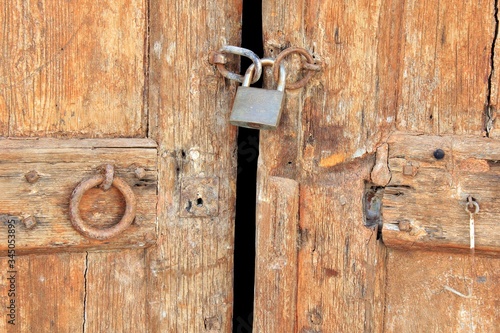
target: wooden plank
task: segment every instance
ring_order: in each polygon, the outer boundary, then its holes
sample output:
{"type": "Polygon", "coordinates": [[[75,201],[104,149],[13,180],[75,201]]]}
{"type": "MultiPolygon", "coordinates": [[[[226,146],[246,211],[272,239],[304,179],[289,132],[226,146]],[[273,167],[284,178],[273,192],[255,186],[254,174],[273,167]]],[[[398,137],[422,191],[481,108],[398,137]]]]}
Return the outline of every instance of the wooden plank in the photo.
{"type": "MultiPolygon", "coordinates": [[[[148,0],[131,0],[123,2],[103,1],[42,1],[37,2],[23,1],[7,1],[0,11],[2,50],[0,70],[0,136],[42,137],[47,136],[71,138],[67,141],[51,139],[0,140],[2,161],[14,159],[0,165],[8,174],[0,188],[10,190],[8,198],[8,213],[14,212],[16,217],[29,208],[36,208],[35,215],[43,218],[33,230],[18,229],[19,253],[23,252],[22,244],[37,245],[35,239],[39,232],[51,231],[48,251],[74,251],[146,246],[153,243],[156,231],[156,204],[157,178],[157,154],[155,141],[142,139],[74,140],[73,137],[144,137],[147,133],[148,9],[148,0]],[[96,167],[107,162],[116,164],[118,175],[131,185],[139,200],[138,219],[120,239],[113,239],[108,242],[89,242],[69,227],[67,216],[67,201],[72,190],[81,178],[94,174],[96,167]],[[33,169],[40,170],[41,178],[34,184],[27,184],[23,175],[33,169]],[[135,177],[136,166],[143,167],[145,172],[139,179],[135,177]],[[55,214],[49,219],[45,214],[55,214]]],[[[19,332],[45,331],[50,332],[105,331],[145,331],[145,267],[143,250],[109,253],[32,255],[19,257],[19,324],[16,328],[19,332]]],[[[104,195],[93,188],[82,200],[81,214],[104,225],[115,222],[123,212],[123,199],[113,189],[104,195]]],[[[3,200],[0,209],[5,207],[3,200]]]]}
{"type": "Polygon", "coordinates": [[[71,139],[37,138],[33,137],[29,138],[23,137],[19,138],[13,137],[8,138],[0,138],[0,149],[4,150],[13,149],[32,149],[36,150],[41,149],[88,148],[88,149],[101,148],[157,148],[157,143],[153,140],[145,138],[123,138],[101,139],[71,139]]]}
{"type": "Polygon", "coordinates": [[[254,325],[253,330],[257,332],[295,332],[295,321],[297,286],[297,253],[300,238],[298,233],[299,197],[299,190],[298,183],[294,180],[276,177],[270,177],[263,179],[259,175],[260,182],[267,185],[260,187],[259,199],[257,209],[258,222],[256,240],[256,269],[257,273],[255,279],[254,325]]]}
{"type": "Polygon", "coordinates": [[[16,311],[15,325],[8,324],[6,317],[7,312],[2,310],[2,319],[0,323],[0,331],[14,333],[26,333],[38,331],[49,332],[77,332],[82,330],[84,319],[84,304],[85,286],[84,282],[85,260],[85,254],[65,254],[33,256],[22,256],[15,259],[16,278],[15,283],[15,296],[9,298],[8,291],[11,287],[6,283],[7,277],[8,258],[4,257],[0,258],[1,273],[0,298],[2,309],[6,307],[10,299],[14,299],[17,306],[16,311]]]}
{"type": "MultiPolygon", "coordinates": [[[[313,161],[312,156],[324,167],[329,167],[349,161],[374,151],[395,121],[395,109],[384,106],[392,102],[379,89],[378,82],[382,81],[381,77],[392,75],[382,62],[386,64],[394,56],[387,50],[378,50],[378,44],[386,42],[379,35],[379,22],[391,21],[391,16],[383,11],[382,1],[368,1],[360,0],[346,4],[333,1],[318,1],[288,0],[277,3],[273,1],[263,1],[265,55],[274,56],[289,46],[305,47],[323,67],[322,71],[312,78],[299,104],[302,111],[299,117],[299,125],[308,131],[295,131],[306,147],[302,148],[305,159],[313,161]],[[297,10],[290,11],[289,7],[297,10]]],[[[302,75],[299,61],[293,61],[293,55],[287,62],[288,83],[294,81],[302,75]]],[[[287,91],[287,97],[302,93],[298,91],[287,91]]],[[[289,103],[285,116],[297,105],[289,103]]],[[[387,96],[394,95],[389,86],[387,92],[387,96]]]]}
{"type": "Polygon", "coordinates": [[[488,80],[491,70],[491,48],[495,32],[494,3],[487,1],[464,2],[451,0],[430,3],[413,0],[402,4],[399,11],[391,14],[402,21],[402,32],[397,40],[402,51],[399,69],[398,85],[396,93],[399,97],[396,126],[398,130],[431,134],[466,134],[481,135],[484,130],[485,122],[484,112],[489,93],[488,80]]]}
{"type": "MultiPolygon", "coordinates": [[[[361,204],[358,199],[364,190],[362,179],[368,179],[366,170],[374,160],[366,156],[384,143],[393,129],[420,133],[469,135],[482,136],[485,125],[484,109],[488,102],[491,49],[495,36],[495,5],[490,2],[461,2],[453,0],[430,2],[384,0],[340,2],[339,1],[263,1],[263,17],[266,55],[275,57],[282,49],[291,46],[306,47],[324,67],[303,90],[286,92],[286,108],[278,131],[261,133],[261,172],[267,175],[293,179],[300,183],[300,226],[309,228],[310,239],[299,252],[296,332],[384,331],[383,322],[399,320],[397,330],[387,326],[386,331],[440,331],[438,324],[427,330],[417,329],[426,319],[421,315],[414,321],[407,320],[412,314],[412,298],[420,307],[430,309],[423,294],[413,293],[410,281],[390,289],[387,296],[396,298],[404,294],[405,307],[400,311],[397,304],[383,315],[385,254],[376,241],[369,241],[360,224],[363,219],[361,204]],[[346,262],[349,269],[341,271],[347,278],[327,278],[321,269],[323,264],[344,268],[346,262]],[[356,289],[357,283],[371,290],[362,298],[363,288],[356,289]],[[363,273],[376,277],[365,281],[363,273]],[[341,249],[346,243],[350,244],[348,251],[341,249]],[[342,256],[346,253],[351,255],[346,259],[342,256]]],[[[409,261],[399,260],[388,268],[393,278],[408,272],[418,275],[422,268],[409,261]]],[[[286,61],[290,81],[296,80],[300,62],[293,58],[286,61]]],[[[492,306],[495,302],[487,302],[484,315],[487,323],[497,313],[492,306]]],[[[460,331],[461,317],[449,317],[450,331],[460,331]]],[[[447,302],[439,302],[440,312],[445,311],[447,302]]],[[[492,288],[496,288],[496,280],[492,280],[492,288]]],[[[445,259],[449,254],[435,257],[445,259]]],[[[481,295],[491,298],[490,292],[481,295]]],[[[267,186],[264,181],[257,186],[267,186]]]]}
{"type": "Polygon", "coordinates": [[[455,332],[459,333],[478,332],[498,332],[498,318],[500,318],[500,310],[498,305],[500,301],[500,262],[499,258],[473,257],[468,255],[436,253],[430,252],[389,250],[387,271],[386,298],[384,332],[455,332]]]}
{"type": "Polygon", "coordinates": [[[145,252],[141,250],[128,250],[119,252],[101,253],[88,253],[88,260],[85,277],[85,321],[82,326],[84,332],[146,332],[147,321],[146,312],[146,293],[145,252]]]}
{"type": "MultiPolygon", "coordinates": [[[[156,237],[156,214],[155,210],[157,199],[157,151],[153,148],[95,148],[101,146],[94,140],[86,144],[84,139],[79,141],[80,148],[67,148],[67,141],[60,146],[45,145],[46,140],[34,140],[30,148],[26,148],[26,142],[21,143],[21,148],[14,148],[14,143],[18,140],[3,140],[10,148],[2,149],[0,168],[0,186],[2,190],[0,194],[0,230],[0,251],[7,251],[7,220],[13,220],[17,234],[17,250],[19,254],[36,253],[47,253],[96,249],[100,250],[129,247],[145,247],[154,244],[156,237]],[[80,181],[99,172],[98,167],[106,163],[115,165],[115,174],[127,182],[133,190],[137,200],[137,211],[134,223],[122,234],[109,240],[103,241],[88,239],[77,232],[71,225],[68,210],[71,193],[80,181]],[[28,228],[22,221],[30,216],[37,221],[33,228],[28,228]],[[31,184],[26,177],[31,174],[35,175],[31,184]]],[[[106,227],[117,223],[123,215],[125,207],[123,195],[113,186],[108,193],[96,188],[91,189],[83,196],[80,206],[81,217],[93,226],[106,227]]]]}
{"type": "MultiPolygon", "coordinates": [[[[159,142],[159,195],[158,210],[159,230],[158,245],[147,250],[147,293],[149,326],[147,330],[153,332],[230,332],[232,320],[234,212],[236,169],[235,148],[236,128],[229,125],[229,112],[237,83],[223,79],[215,67],[208,63],[208,53],[226,44],[238,45],[240,40],[242,2],[238,0],[224,1],[202,1],[194,0],[185,2],[164,0],[150,2],[150,46],[151,64],[149,81],[150,136],[159,142]],[[181,195],[187,184],[197,178],[206,180],[204,192],[215,194],[203,198],[203,203],[218,208],[207,212],[201,210],[189,217],[181,217],[179,213],[189,207],[190,195],[181,195]]],[[[230,68],[237,71],[236,58],[231,58],[230,68]]]]}
{"type": "Polygon", "coordinates": [[[381,259],[377,250],[376,231],[365,227],[360,223],[363,213],[359,195],[364,185],[362,180],[353,180],[358,176],[346,172],[336,174],[344,179],[335,184],[309,185],[301,186],[300,198],[301,202],[300,222],[301,242],[298,267],[297,328],[305,332],[381,331],[381,323],[382,313],[378,307],[383,299],[383,294],[379,291],[383,281],[383,275],[378,274],[377,264],[381,259]],[[350,193],[346,193],[343,188],[349,182],[351,189],[350,193]]]}
{"type": "MultiPolygon", "coordinates": [[[[407,1],[401,4],[400,9],[392,13],[394,20],[400,20],[401,30],[394,42],[400,50],[395,89],[389,92],[397,97],[396,130],[433,135],[453,134],[495,137],[494,115],[498,97],[498,74],[494,67],[498,62],[496,38],[498,24],[496,2],[464,2],[448,0],[435,2],[407,1]]],[[[401,251],[389,249],[387,263],[386,299],[383,331],[423,332],[495,332],[499,315],[498,310],[498,279],[494,278],[498,273],[498,259],[442,252],[401,251]]],[[[481,169],[485,156],[476,157],[479,162],[466,159],[472,154],[484,154],[483,150],[472,144],[466,147],[463,143],[476,142],[468,137],[440,140],[441,147],[432,147],[422,139],[420,146],[415,146],[420,137],[414,137],[413,150],[407,149],[409,156],[413,154],[426,157],[420,165],[396,164],[394,155],[392,182],[406,182],[408,178],[424,177],[445,189],[465,180],[469,172],[475,179],[482,174],[481,169]],[[444,161],[436,161],[431,154],[436,148],[448,151],[453,148],[453,153],[447,153],[444,161]],[[466,164],[456,164],[450,161],[460,157],[466,164]],[[462,145],[461,152],[454,151],[462,145]]],[[[450,191],[427,193],[436,200],[427,206],[424,215],[429,215],[433,211],[432,220],[441,219],[447,215],[437,208],[447,204],[449,208],[465,198],[459,196],[475,187],[468,184],[469,189],[456,187],[455,192],[450,191]]],[[[467,215],[455,218],[455,224],[465,225],[467,233],[468,220],[467,215]]],[[[394,206],[400,206],[408,192],[407,190],[398,204],[393,197],[394,206]]],[[[401,188],[385,188],[395,194],[401,188]]],[[[384,218],[390,213],[384,208],[384,218]]],[[[384,230],[384,242],[389,234],[384,230]]]]}
{"type": "Polygon", "coordinates": [[[123,2],[107,1],[94,2],[90,0],[68,1],[61,0],[27,1],[6,1],[0,11],[1,30],[0,81],[0,136],[77,136],[81,137],[146,136],[146,111],[143,94],[145,89],[147,64],[147,50],[144,46],[147,33],[146,0],[131,0],[123,2]]]}
{"type": "MultiPolygon", "coordinates": [[[[382,332],[384,285],[383,262],[385,250],[377,240],[377,231],[364,226],[363,195],[374,161],[371,155],[387,136],[395,120],[397,96],[393,93],[399,61],[394,52],[400,46],[392,41],[398,33],[398,23],[390,9],[397,12],[401,6],[395,1],[361,1],[348,2],[287,0],[289,1],[263,1],[264,47],[266,55],[274,57],[282,50],[290,46],[305,47],[322,66],[322,71],[316,74],[304,89],[286,92],[286,104],[281,123],[276,131],[260,131],[260,143],[258,193],[272,193],[267,179],[271,177],[287,178],[300,184],[299,240],[296,306],[294,332],[346,332],[351,331],[382,332]]],[[[301,77],[300,63],[297,57],[290,56],[285,62],[290,83],[301,77]]],[[[268,306],[271,312],[262,318],[253,317],[257,326],[267,318],[279,318],[281,309],[276,303],[274,307],[268,306]]],[[[271,211],[269,216],[258,216],[257,224],[260,229],[272,218],[276,219],[277,213],[271,211]]],[[[256,255],[273,252],[273,246],[268,243],[259,243],[256,255]]],[[[256,305],[266,302],[266,295],[256,294],[256,305]]],[[[258,197],[258,205],[265,204],[272,197],[258,197]]],[[[273,290],[273,281],[267,281],[267,290],[273,290]]],[[[267,271],[257,267],[256,277],[267,271]]],[[[277,327],[292,325],[279,321],[277,327]]],[[[296,242],[290,238],[288,246],[296,242]]],[[[259,327],[256,332],[267,332],[259,327]]]]}
{"type": "Polygon", "coordinates": [[[500,134],[498,123],[496,120],[499,106],[498,105],[500,97],[500,77],[498,69],[500,68],[500,57],[497,56],[500,54],[500,46],[498,42],[498,36],[499,32],[498,28],[499,24],[498,15],[498,4],[496,3],[492,6],[494,11],[494,16],[489,18],[492,20],[491,25],[497,28],[494,33],[489,35],[492,39],[491,46],[491,62],[490,60],[491,70],[488,77],[489,89],[489,93],[485,110],[485,134],[491,138],[498,138],[500,134]]]}
{"type": "Polygon", "coordinates": [[[500,168],[497,163],[500,158],[500,142],[493,139],[461,136],[417,136],[400,133],[390,137],[388,166],[391,171],[392,177],[384,192],[382,206],[383,224],[383,239],[386,246],[411,249],[470,251],[470,240],[469,215],[465,210],[468,195],[472,196],[479,206],[480,210],[475,216],[475,251],[499,255],[500,251],[500,227],[497,220],[500,215],[498,192],[500,185],[500,168]],[[442,149],[445,155],[439,160],[432,154],[438,149],[442,149]]]}

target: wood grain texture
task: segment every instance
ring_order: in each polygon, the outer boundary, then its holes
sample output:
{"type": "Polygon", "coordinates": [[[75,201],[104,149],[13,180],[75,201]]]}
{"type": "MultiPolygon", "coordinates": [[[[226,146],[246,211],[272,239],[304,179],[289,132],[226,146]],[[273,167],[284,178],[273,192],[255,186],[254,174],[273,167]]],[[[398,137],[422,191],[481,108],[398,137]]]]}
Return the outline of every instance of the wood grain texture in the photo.
{"type": "Polygon", "coordinates": [[[490,61],[491,63],[491,70],[489,78],[490,87],[488,103],[486,107],[485,127],[487,136],[494,138],[498,138],[500,135],[499,127],[496,120],[499,108],[498,104],[500,97],[500,77],[499,73],[500,63],[500,46],[498,42],[498,36],[500,31],[498,28],[500,24],[498,13],[498,3],[496,2],[493,4],[495,12],[493,19],[494,23],[497,28],[493,37],[493,41],[491,45],[491,49],[494,55],[490,61]]]}
{"type": "Polygon", "coordinates": [[[256,269],[257,273],[255,279],[254,325],[253,330],[257,332],[281,332],[286,333],[295,331],[295,320],[297,287],[297,257],[300,238],[298,233],[299,229],[298,221],[299,215],[299,187],[297,182],[290,179],[275,177],[269,177],[265,179],[259,174],[259,180],[267,185],[261,186],[260,190],[265,192],[258,193],[259,200],[256,213],[258,222],[256,240],[256,247],[259,251],[256,257],[256,269]],[[266,252],[261,250],[266,248],[266,252]]]}
{"type": "MultiPolygon", "coordinates": [[[[229,125],[229,112],[237,84],[222,77],[215,67],[208,63],[208,54],[226,44],[238,45],[240,40],[242,0],[221,1],[190,1],[156,0],[150,2],[151,23],[150,50],[151,62],[149,95],[150,121],[150,135],[159,142],[159,200],[158,209],[159,229],[158,246],[149,249],[147,258],[148,314],[150,332],[231,332],[233,292],[233,267],[234,211],[236,168],[236,128],[229,125]],[[208,180],[218,178],[218,198],[204,200],[203,204],[211,205],[218,199],[218,209],[207,216],[180,217],[180,212],[188,206],[181,195],[181,188],[187,179],[191,181],[197,178],[208,180]]],[[[237,71],[236,58],[232,58],[229,68],[237,71]]],[[[205,190],[214,194],[213,187],[205,190]]]]}
{"type": "MultiPolygon", "coordinates": [[[[405,178],[397,179],[406,168],[407,177],[426,177],[445,188],[462,180],[464,188],[456,187],[456,191],[444,193],[429,193],[438,203],[451,195],[452,199],[449,204],[454,205],[465,192],[478,189],[476,181],[466,183],[467,173],[475,179],[485,170],[485,158],[491,152],[467,143],[476,143],[483,134],[495,138],[495,130],[488,118],[493,117],[498,97],[498,76],[492,66],[498,62],[498,52],[492,60],[492,50],[499,48],[495,41],[495,29],[497,25],[496,2],[475,2],[443,1],[428,3],[412,1],[404,3],[404,12],[400,11],[402,34],[404,38],[399,69],[400,74],[396,86],[403,83],[402,87],[395,90],[398,95],[396,126],[398,130],[434,134],[475,135],[474,141],[467,137],[441,140],[443,150],[455,149],[465,142],[460,152],[448,153],[448,160],[439,165],[428,152],[439,147],[431,147],[422,140],[420,147],[416,147],[419,137],[411,144],[414,150],[404,149],[411,154],[426,156],[420,165],[393,165],[395,172],[391,182],[406,182],[405,178]],[[449,160],[455,158],[465,160],[453,169],[454,163],[449,160]],[[490,90],[488,79],[493,73],[490,90]],[[489,108],[493,108],[493,113],[488,116],[489,108]],[[477,156],[471,160],[466,159],[471,155],[477,156]]],[[[430,252],[411,252],[390,250],[387,260],[386,302],[384,320],[384,331],[413,332],[431,331],[436,332],[496,332],[498,317],[498,259],[457,254],[430,252]],[[471,294],[471,299],[462,297],[471,294]]],[[[480,195],[487,193],[493,184],[481,184],[479,188],[480,195]]],[[[433,220],[440,219],[445,215],[440,211],[432,216],[433,220]]],[[[462,221],[464,217],[458,216],[454,222],[462,221]]],[[[395,194],[398,189],[385,188],[395,194]]],[[[464,223],[468,224],[467,214],[464,223]]]]}
{"type": "Polygon", "coordinates": [[[392,177],[390,182],[385,189],[382,205],[384,243],[388,246],[411,249],[470,251],[469,222],[469,214],[464,210],[469,194],[478,203],[480,210],[475,216],[475,247],[477,252],[500,253],[500,237],[498,191],[500,187],[500,168],[497,163],[500,158],[500,142],[493,139],[461,136],[416,136],[399,133],[391,136],[388,141],[390,153],[388,164],[392,177]],[[438,160],[432,154],[438,148],[444,150],[444,159],[438,160]]]}
{"type": "MultiPolygon", "coordinates": [[[[301,248],[299,254],[296,332],[383,332],[383,321],[394,320],[394,312],[383,312],[386,266],[385,250],[363,225],[364,213],[362,199],[374,159],[370,155],[383,144],[394,130],[432,134],[483,135],[485,128],[485,110],[488,100],[492,50],[495,29],[494,2],[461,2],[452,0],[432,2],[382,0],[349,2],[288,0],[284,1],[263,1],[264,49],[267,56],[275,57],[280,51],[290,46],[305,47],[323,67],[303,90],[286,92],[286,107],[278,131],[261,133],[259,193],[267,193],[267,178],[273,176],[292,179],[299,183],[301,248]],[[310,235],[304,243],[304,234],[310,235]]],[[[301,76],[299,58],[291,56],[285,62],[291,82],[301,76]]],[[[411,313],[408,309],[401,318],[400,332],[411,331],[410,324],[404,325],[411,313]]],[[[398,265],[391,265],[387,272],[395,276],[399,275],[398,265]]],[[[400,265],[408,265],[400,271],[421,269],[399,260],[400,265]]],[[[256,252],[263,254],[273,249],[260,245],[256,252]]],[[[398,297],[398,289],[392,288],[390,297],[398,297]]],[[[450,327],[460,327],[459,318],[452,322],[450,327]]],[[[259,202],[270,201],[269,197],[258,198],[259,202]]],[[[261,221],[273,220],[271,213],[261,221]]]]}
{"type": "MultiPolygon", "coordinates": [[[[396,110],[390,106],[393,101],[379,89],[380,77],[394,75],[385,64],[393,60],[387,52],[380,55],[379,45],[388,41],[392,36],[386,35],[387,40],[380,38],[378,24],[391,18],[380,2],[358,1],[348,3],[292,0],[279,2],[263,1],[265,54],[269,56],[275,55],[288,46],[305,47],[322,64],[323,70],[315,75],[305,89],[286,92],[286,105],[279,128],[275,131],[261,131],[258,193],[269,193],[258,197],[258,206],[276,200],[267,179],[273,177],[287,178],[299,184],[300,192],[298,240],[290,239],[287,248],[299,243],[295,323],[281,322],[275,326],[295,327],[292,332],[308,333],[317,332],[382,332],[384,289],[384,249],[377,241],[376,230],[365,227],[363,201],[365,181],[369,180],[374,160],[368,153],[373,153],[394,124],[396,110]]],[[[286,291],[272,280],[269,272],[257,266],[256,274],[263,281],[268,281],[265,288],[277,293],[286,291]]],[[[269,210],[266,215],[258,216],[258,233],[270,229],[261,226],[277,219],[281,212],[269,210]]],[[[298,58],[291,56],[286,61],[290,81],[296,80],[300,75],[298,58]]],[[[258,243],[257,258],[273,251],[273,244],[258,243]]],[[[281,318],[279,304],[269,305],[268,318],[281,318]]],[[[255,314],[260,310],[256,306],[266,302],[266,295],[256,294],[255,314]]],[[[254,324],[258,327],[266,317],[254,317],[254,324]]],[[[287,274],[285,280],[295,278],[287,274]]]]}
{"type": "Polygon", "coordinates": [[[475,332],[494,333],[498,332],[498,318],[500,318],[500,262],[499,258],[473,257],[469,255],[436,253],[430,252],[389,250],[387,272],[386,297],[386,310],[384,332],[406,332],[410,333],[425,332],[451,332],[464,333],[475,332]]]}
{"type": "Polygon", "coordinates": [[[85,320],[83,332],[146,332],[147,323],[146,310],[146,266],[144,250],[126,250],[121,252],[99,253],[88,253],[88,259],[85,276],[85,320]]]}
{"type": "Polygon", "coordinates": [[[141,139],[120,138],[104,139],[75,139],[67,138],[63,139],[47,138],[22,138],[11,137],[0,139],[0,149],[4,150],[7,149],[42,149],[55,148],[59,149],[68,148],[84,148],[88,149],[105,148],[157,148],[157,143],[153,140],[145,138],[141,139]]]}
{"type": "MultiPolygon", "coordinates": [[[[353,177],[351,183],[351,193],[346,193],[343,189],[346,183],[301,186],[301,208],[300,219],[301,245],[299,253],[297,309],[297,332],[343,332],[347,331],[360,332],[373,332],[379,330],[382,313],[378,307],[381,303],[382,295],[376,295],[377,279],[383,276],[376,275],[378,258],[376,231],[365,227],[360,223],[363,214],[360,194],[364,185],[362,179],[355,181],[353,177]]],[[[336,174],[344,180],[353,176],[347,173],[336,174]]]]}
{"type": "MultiPolygon", "coordinates": [[[[155,148],[130,148],[122,147],[106,148],[109,144],[97,140],[87,143],[83,140],[79,140],[80,149],[63,147],[69,143],[65,140],[28,140],[31,147],[27,148],[27,143],[16,140],[0,140],[1,156],[3,161],[0,165],[0,216],[1,224],[0,251],[7,251],[7,230],[6,219],[14,219],[16,223],[18,254],[81,251],[87,249],[106,249],[130,247],[145,247],[154,244],[156,236],[156,214],[155,210],[157,194],[157,152],[155,148]],[[98,167],[106,163],[115,164],[115,175],[125,180],[133,190],[137,200],[137,211],[134,223],[118,237],[104,241],[91,240],[81,235],[71,226],[68,209],[71,193],[78,183],[90,176],[99,173],[98,167]],[[31,215],[38,223],[31,229],[26,228],[22,220],[31,215]],[[26,175],[34,170],[40,179],[33,183],[27,182],[26,175]],[[140,180],[135,173],[137,167],[145,170],[140,180]],[[20,143],[21,148],[16,148],[14,143],[20,143]]],[[[125,207],[124,198],[115,187],[106,192],[96,188],[86,192],[80,203],[80,214],[84,220],[94,227],[108,227],[119,222],[123,215],[125,207]]],[[[149,139],[143,144],[144,139],[129,139],[130,145],[143,146],[152,145],[149,139]]],[[[126,145],[126,139],[121,141],[126,145]]]]}
{"type": "Polygon", "coordinates": [[[402,21],[402,31],[399,37],[400,57],[399,75],[396,88],[399,97],[396,124],[398,130],[414,132],[438,134],[467,134],[481,135],[485,127],[485,107],[488,101],[489,86],[488,81],[491,70],[491,56],[496,23],[494,17],[495,5],[494,1],[463,2],[451,0],[428,3],[413,0],[405,2],[393,15],[402,21]]]}
{"type": "MultiPolygon", "coordinates": [[[[2,320],[0,320],[0,331],[25,333],[40,331],[45,332],[77,332],[82,331],[84,320],[84,309],[85,287],[84,281],[85,263],[85,254],[79,253],[71,254],[62,254],[16,257],[16,298],[17,308],[16,325],[7,324],[5,313],[2,310],[2,320]]],[[[5,269],[1,270],[0,276],[1,280],[0,289],[0,299],[3,308],[8,302],[8,288],[5,269]]],[[[8,267],[6,257],[1,257],[0,264],[2,268],[8,267]]]]}
{"type": "Polygon", "coordinates": [[[79,0],[75,1],[4,1],[0,13],[1,28],[0,83],[0,136],[76,136],[81,137],[146,136],[146,111],[143,95],[146,83],[147,55],[145,44],[147,29],[146,0],[129,0],[120,2],[79,0]]]}
{"type": "MultiPolygon", "coordinates": [[[[157,153],[154,140],[109,139],[103,140],[77,140],[73,138],[106,137],[142,137],[147,136],[148,0],[109,1],[3,1],[0,11],[1,32],[0,79],[0,135],[11,139],[0,141],[3,178],[1,208],[20,216],[27,210],[34,209],[34,215],[41,218],[38,226],[29,231],[18,229],[17,237],[19,254],[23,252],[23,244],[36,248],[47,245],[50,255],[17,256],[19,280],[17,300],[19,304],[19,324],[15,328],[15,332],[125,332],[146,330],[146,267],[144,251],[97,252],[74,254],[52,252],[64,250],[102,250],[115,247],[142,246],[153,243],[156,228],[157,153]],[[139,200],[140,212],[128,235],[103,242],[90,242],[72,230],[67,219],[67,205],[71,191],[81,179],[94,173],[96,167],[104,163],[117,164],[117,174],[133,186],[139,200]],[[40,172],[40,180],[29,185],[23,176],[34,168],[40,172]],[[37,231],[52,232],[41,245],[37,231]],[[134,174],[137,166],[144,168],[144,178],[138,179],[134,174]],[[14,138],[21,137],[63,137],[69,140],[14,138]],[[148,231],[141,236],[135,232],[145,227],[148,231]]],[[[113,223],[123,210],[123,200],[113,188],[103,196],[100,190],[91,189],[83,199],[80,208],[83,216],[102,224],[113,223]],[[102,214],[103,206],[107,214],[102,214]]],[[[2,274],[2,302],[7,294],[2,274]]],[[[2,320],[0,331],[4,332],[5,324],[2,320]]],[[[1,258],[2,267],[6,267],[5,258],[1,258]]]]}
{"type": "MultiPolygon", "coordinates": [[[[348,3],[340,3],[333,1],[315,1],[292,0],[279,2],[263,1],[264,25],[264,49],[267,56],[276,56],[282,49],[292,46],[304,47],[322,64],[323,70],[310,81],[307,88],[307,93],[302,95],[300,105],[303,109],[298,121],[305,131],[296,130],[296,134],[307,147],[303,152],[314,156],[321,166],[329,167],[354,159],[374,150],[384,135],[384,128],[390,128],[395,118],[395,110],[391,108],[378,108],[379,98],[384,92],[378,92],[379,71],[384,72],[389,70],[376,62],[389,58],[388,54],[379,55],[378,44],[384,42],[378,38],[378,24],[381,14],[381,1],[357,1],[348,3]]],[[[301,75],[299,70],[300,62],[291,55],[286,63],[289,82],[294,81],[301,75]]],[[[287,91],[287,96],[300,94],[300,91],[287,91]]],[[[291,104],[284,115],[298,105],[291,104]]]]}

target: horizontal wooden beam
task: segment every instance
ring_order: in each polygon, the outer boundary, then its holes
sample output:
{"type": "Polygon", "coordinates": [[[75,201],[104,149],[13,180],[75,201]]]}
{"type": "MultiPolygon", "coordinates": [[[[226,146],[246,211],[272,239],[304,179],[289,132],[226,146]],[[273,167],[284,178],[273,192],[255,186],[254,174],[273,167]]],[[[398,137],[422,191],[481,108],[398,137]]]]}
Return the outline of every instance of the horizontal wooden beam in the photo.
{"type": "MultiPolygon", "coordinates": [[[[157,167],[157,149],[153,141],[145,139],[117,139],[63,140],[51,139],[29,140],[16,140],[2,139],[0,143],[0,254],[7,255],[9,227],[15,230],[16,254],[45,253],[146,247],[155,243],[156,235],[157,167]],[[112,238],[100,241],[83,236],[73,228],[69,218],[69,204],[71,195],[75,187],[82,181],[100,172],[100,167],[105,164],[112,164],[115,168],[115,176],[121,178],[132,190],[137,200],[135,220],[124,232],[112,238]]],[[[83,221],[96,228],[107,228],[119,222],[125,211],[125,198],[114,186],[106,192],[98,188],[92,188],[85,192],[78,207],[83,221]]]]}
{"type": "Polygon", "coordinates": [[[57,139],[53,138],[23,137],[14,137],[10,138],[0,138],[0,149],[26,149],[30,148],[37,149],[51,149],[74,148],[152,148],[156,148],[157,144],[154,140],[142,138],[124,138],[102,139],[57,139]]]}
{"type": "Polygon", "coordinates": [[[470,250],[470,215],[465,209],[469,195],[479,207],[479,212],[473,215],[474,221],[475,248],[476,252],[500,255],[500,141],[486,138],[459,136],[437,136],[411,135],[398,133],[391,136],[388,141],[389,147],[388,164],[391,174],[391,180],[384,189],[382,204],[383,229],[382,234],[386,246],[409,249],[444,250],[465,252],[470,250]]]}

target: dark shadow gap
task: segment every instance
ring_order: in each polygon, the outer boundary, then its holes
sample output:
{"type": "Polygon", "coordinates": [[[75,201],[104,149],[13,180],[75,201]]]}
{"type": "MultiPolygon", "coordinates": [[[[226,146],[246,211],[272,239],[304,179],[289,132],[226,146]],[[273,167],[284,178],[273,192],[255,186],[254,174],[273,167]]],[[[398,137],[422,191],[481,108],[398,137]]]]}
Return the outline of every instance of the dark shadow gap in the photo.
{"type": "MultiPolygon", "coordinates": [[[[255,240],[256,224],[255,220],[257,160],[259,152],[259,131],[245,128],[239,128],[238,135],[238,164],[236,210],[234,256],[234,286],[233,333],[248,333],[252,332],[255,273],[255,240]]],[[[253,50],[260,58],[263,54],[262,25],[262,1],[243,0],[242,47],[253,50]]],[[[241,73],[244,73],[251,63],[249,59],[242,57],[241,64],[241,73]]]]}

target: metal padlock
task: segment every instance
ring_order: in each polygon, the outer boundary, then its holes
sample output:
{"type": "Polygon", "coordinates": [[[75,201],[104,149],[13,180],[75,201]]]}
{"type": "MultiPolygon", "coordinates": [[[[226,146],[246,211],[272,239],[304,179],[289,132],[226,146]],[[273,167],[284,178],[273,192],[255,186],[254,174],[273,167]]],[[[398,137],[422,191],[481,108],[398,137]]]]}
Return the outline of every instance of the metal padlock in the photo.
{"type": "MultiPolygon", "coordinates": [[[[277,90],[272,90],[250,87],[250,82],[253,76],[254,70],[253,63],[246,71],[244,80],[242,86],[238,87],[230,119],[230,123],[236,126],[257,129],[274,129],[278,126],[283,108],[285,83],[286,79],[285,67],[281,63],[277,90]]],[[[274,60],[269,58],[262,58],[261,62],[263,66],[274,66],[274,60]]]]}

